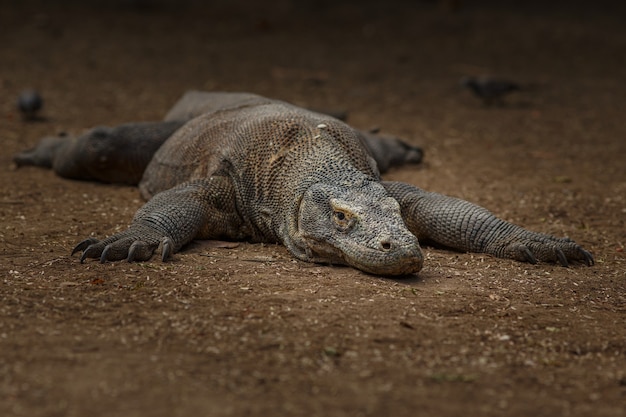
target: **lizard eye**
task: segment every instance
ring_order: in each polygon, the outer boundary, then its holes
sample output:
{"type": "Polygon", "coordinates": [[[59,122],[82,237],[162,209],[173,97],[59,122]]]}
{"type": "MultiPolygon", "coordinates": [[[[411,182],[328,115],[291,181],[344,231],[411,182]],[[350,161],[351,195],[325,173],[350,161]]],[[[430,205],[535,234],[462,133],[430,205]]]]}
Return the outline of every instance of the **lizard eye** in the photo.
{"type": "Polygon", "coordinates": [[[333,199],[330,199],[330,204],[332,212],[332,220],[337,230],[342,231],[346,231],[352,228],[357,223],[358,217],[352,210],[348,203],[347,203],[333,199]]]}
{"type": "Polygon", "coordinates": [[[344,231],[349,229],[354,223],[354,219],[352,215],[343,211],[335,210],[333,213],[333,219],[337,228],[344,231]]]}

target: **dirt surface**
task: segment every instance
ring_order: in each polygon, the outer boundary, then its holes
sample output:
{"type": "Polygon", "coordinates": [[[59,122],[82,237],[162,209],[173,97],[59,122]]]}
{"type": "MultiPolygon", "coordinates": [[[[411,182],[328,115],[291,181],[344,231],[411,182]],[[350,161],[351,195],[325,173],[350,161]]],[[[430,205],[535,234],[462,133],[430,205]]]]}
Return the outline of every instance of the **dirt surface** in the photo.
{"type": "Polygon", "coordinates": [[[0,11],[0,278],[0,416],[266,416],[270,415],[345,416],[530,416],[624,416],[626,407],[626,122],[626,15],[623,10],[591,2],[544,10],[530,2],[513,7],[467,1],[460,9],[428,2],[291,4],[287,1],[245,7],[218,1],[211,6],[122,1],[101,3],[3,2],[0,11]],[[537,231],[570,236],[595,255],[595,267],[528,264],[425,247],[426,267],[415,277],[401,280],[383,279],[350,268],[308,264],[292,259],[283,246],[242,244],[230,249],[194,245],[168,262],[81,264],[68,254],[76,243],[89,235],[104,236],[124,228],[142,203],[135,188],[65,180],[39,168],[12,169],[11,156],[47,135],[136,120],[158,120],[186,89],[251,91],[311,107],[349,110],[351,124],[361,128],[379,126],[425,148],[425,165],[399,169],[386,176],[479,203],[506,219],[537,231]],[[486,107],[457,85],[460,76],[489,73],[514,79],[526,87],[498,107],[486,107]],[[44,97],[43,121],[24,123],[14,105],[21,89],[36,88],[44,97]]]}

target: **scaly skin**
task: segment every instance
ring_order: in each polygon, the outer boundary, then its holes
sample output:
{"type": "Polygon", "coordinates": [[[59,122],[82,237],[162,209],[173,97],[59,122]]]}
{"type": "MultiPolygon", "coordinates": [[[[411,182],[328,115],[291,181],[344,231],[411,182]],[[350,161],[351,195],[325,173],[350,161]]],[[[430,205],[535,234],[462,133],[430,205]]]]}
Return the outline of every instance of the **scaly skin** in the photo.
{"type": "MultiPolygon", "coordinates": [[[[283,243],[296,258],[306,261],[349,265],[369,273],[383,275],[402,275],[418,272],[424,264],[418,240],[432,241],[458,250],[487,253],[495,256],[534,263],[538,261],[558,262],[566,266],[573,260],[593,265],[593,257],[573,241],[533,232],[499,219],[485,209],[465,201],[425,191],[408,184],[381,181],[379,171],[380,161],[400,161],[411,162],[421,158],[421,152],[398,141],[379,143],[380,137],[369,137],[334,118],[280,102],[248,94],[194,93],[187,94],[169,114],[167,118],[194,118],[186,122],[173,120],[144,126],[132,125],[125,130],[117,128],[106,151],[116,161],[111,175],[119,182],[136,178],[137,165],[125,170],[127,152],[115,153],[115,141],[133,149],[133,144],[164,142],[156,151],[141,153],[139,160],[148,162],[139,185],[142,195],[149,200],[138,212],[127,230],[102,240],[88,239],[78,244],[72,253],[82,252],[81,259],[95,258],[103,261],[147,261],[159,247],[164,261],[194,239],[225,239],[283,243]],[[164,126],[177,131],[169,136],[164,126]],[[118,132],[130,132],[126,137],[118,132]]],[[[80,165],[82,156],[66,152],[63,145],[54,142],[46,151],[65,164],[80,165]]],[[[37,158],[20,154],[14,160],[27,164],[37,158]]],[[[84,149],[95,149],[88,146],[95,137],[87,135],[81,141],[84,149]]],[[[97,161],[99,152],[87,156],[97,161]]],[[[39,155],[37,149],[28,155],[39,155]]],[[[94,174],[85,172],[86,179],[94,174]]]]}
{"type": "Polygon", "coordinates": [[[537,263],[536,261],[557,262],[564,266],[568,266],[571,260],[583,262],[590,266],[594,263],[592,255],[570,239],[556,237],[527,230],[498,218],[486,209],[466,201],[422,190],[412,185],[396,182],[383,182],[386,189],[399,203],[402,208],[402,215],[409,229],[421,240],[431,240],[442,245],[465,252],[487,253],[497,257],[513,259],[524,262],[537,263]]]}

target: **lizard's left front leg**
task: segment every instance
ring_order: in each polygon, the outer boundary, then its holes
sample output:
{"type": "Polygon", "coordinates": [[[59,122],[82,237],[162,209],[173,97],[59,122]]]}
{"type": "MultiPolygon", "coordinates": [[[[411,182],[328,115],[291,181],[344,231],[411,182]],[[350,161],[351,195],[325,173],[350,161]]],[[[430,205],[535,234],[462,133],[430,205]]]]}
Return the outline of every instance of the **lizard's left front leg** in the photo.
{"type": "Polygon", "coordinates": [[[595,263],[591,254],[569,238],[560,238],[528,230],[498,218],[486,209],[463,200],[423,190],[411,185],[398,182],[382,182],[386,189],[400,204],[403,218],[409,230],[417,236],[419,240],[426,239],[447,247],[463,251],[485,253],[499,257],[534,263],[538,261],[558,262],[564,266],[568,266],[570,260],[581,261],[590,266],[595,263]]]}

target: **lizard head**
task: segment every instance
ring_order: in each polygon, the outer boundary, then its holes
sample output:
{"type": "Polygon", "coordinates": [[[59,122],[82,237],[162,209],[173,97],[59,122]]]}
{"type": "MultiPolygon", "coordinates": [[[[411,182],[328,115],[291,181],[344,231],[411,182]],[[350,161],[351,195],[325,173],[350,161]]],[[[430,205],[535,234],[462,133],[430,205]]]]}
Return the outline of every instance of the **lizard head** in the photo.
{"type": "Polygon", "coordinates": [[[402,218],[399,204],[386,191],[380,183],[373,181],[365,181],[358,184],[338,184],[316,183],[309,187],[302,197],[298,210],[297,229],[291,249],[299,258],[309,261],[325,263],[346,264],[369,273],[384,275],[403,275],[417,272],[422,268],[423,258],[417,238],[407,228],[402,218]]]}

